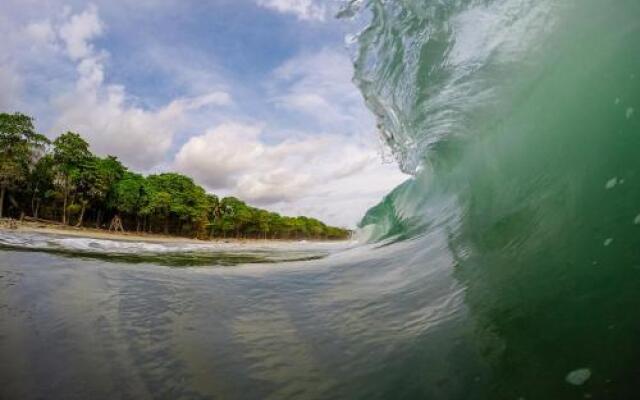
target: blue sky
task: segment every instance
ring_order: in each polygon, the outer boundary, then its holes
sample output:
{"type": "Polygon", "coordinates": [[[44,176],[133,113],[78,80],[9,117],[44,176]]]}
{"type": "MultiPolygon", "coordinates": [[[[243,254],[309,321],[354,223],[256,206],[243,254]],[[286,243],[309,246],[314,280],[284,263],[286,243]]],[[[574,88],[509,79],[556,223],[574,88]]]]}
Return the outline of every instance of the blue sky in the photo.
{"type": "Polygon", "coordinates": [[[344,44],[345,24],[333,18],[335,2],[310,0],[225,0],[201,1],[157,0],[84,1],[66,0],[4,0],[0,9],[0,111],[23,111],[35,117],[38,129],[52,138],[69,129],[86,136],[96,154],[114,154],[134,169],[149,173],[172,170],[185,173],[217,195],[236,195],[252,204],[291,215],[302,214],[315,216],[334,224],[354,226],[365,211],[405,178],[393,162],[383,162],[373,119],[351,81],[352,69],[344,44]]]}

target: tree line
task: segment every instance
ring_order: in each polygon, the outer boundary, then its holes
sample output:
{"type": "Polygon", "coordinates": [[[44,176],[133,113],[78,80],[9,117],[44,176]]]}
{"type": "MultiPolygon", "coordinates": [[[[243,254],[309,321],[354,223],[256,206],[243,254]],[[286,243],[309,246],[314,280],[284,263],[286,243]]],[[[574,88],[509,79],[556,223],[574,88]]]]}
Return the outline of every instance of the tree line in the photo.
{"type": "Polygon", "coordinates": [[[63,225],[105,227],[117,216],[125,229],[142,233],[161,233],[205,239],[212,238],[329,239],[345,239],[350,235],[350,230],[329,226],[316,219],[302,216],[290,217],[250,206],[235,197],[219,197],[206,191],[189,177],[176,173],[163,173],[146,176],[131,171],[114,156],[99,157],[92,153],[87,142],[78,133],[66,132],[52,141],[35,131],[32,117],[19,113],[0,113],[0,218],[7,216],[18,218],[29,216],[38,219],[59,220],[63,225]]]}

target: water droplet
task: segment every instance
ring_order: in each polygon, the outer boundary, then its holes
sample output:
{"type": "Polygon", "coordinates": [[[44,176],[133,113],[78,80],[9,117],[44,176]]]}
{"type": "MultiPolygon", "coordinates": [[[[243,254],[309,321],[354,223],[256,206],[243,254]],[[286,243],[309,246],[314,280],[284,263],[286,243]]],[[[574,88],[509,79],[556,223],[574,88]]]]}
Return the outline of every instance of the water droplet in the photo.
{"type": "Polygon", "coordinates": [[[620,98],[616,98],[614,101],[615,106],[616,105],[620,104],[620,100],[621,102],[620,98]]]}
{"type": "Polygon", "coordinates": [[[610,245],[613,241],[613,238],[608,238],[603,242],[605,243],[603,243],[605,247],[610,245]]]}
{"type": "Polygon", "coordinates": [[[638,214],[635,218],[634,220],[634,224],[640,224],[640,214],[638,214]]]}
{"type": "Polygon", "coordinates": [[[587,368],[581,368],[570,372],[566,377],[565,380],[569,383],[573,385],[579,386],[585,383],[591,376],[591,371],[587,368]]]}
{"type": "Polygon", "coordinates": [[[610,189],[614,188],[617,184],[618,182],[617,177],[613,177],[606,182],[605,187],[606,189],[610,189]]]}
{"type": "Polygon", "coordinates": [[[634,108],[630,107],[629,106],[626,110],[626,114],[625,114],[627,119],[630,119],[634,113],[634,108]]]}

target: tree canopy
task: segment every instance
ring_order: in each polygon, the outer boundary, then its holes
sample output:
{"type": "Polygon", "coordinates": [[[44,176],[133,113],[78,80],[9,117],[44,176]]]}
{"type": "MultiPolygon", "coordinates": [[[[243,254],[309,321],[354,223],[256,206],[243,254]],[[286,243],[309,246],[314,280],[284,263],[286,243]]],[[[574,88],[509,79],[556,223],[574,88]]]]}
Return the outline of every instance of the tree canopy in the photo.
{"type": "Polygon", "coordinates": [[[20,113],[10,114],[2,113],[0,116],[0,219],[3,215],[5,199],[5,193],[9,190],[16,188],[25,181],[37,158],[49,140],[44,136],[35,132],[32,118],[20,113]]]}
{"type": "Polygon", "coordinates": [[[35,132],[32,118],[22,114],[0,114],[0,218],[6,205],[5,193],[9,193],[12,200],[7,208],[11,216],[30,215],[36,218],[58,219],[64,224],[106,226],[111,219],[118,215],[126,229],[139,232],[160,233],[202,238],[220,237],[286,239],[345,239],[351,234],[349,230],[329,226],[314,218],[285,216],[249,205],[235,197],[220,198],[195,183],[190,177],[177,173],[169,172],[145,176],[131,171],[114,156],[98,157],[91,152],[88,143],[78,133],[66,132],[50,143],[46,137],[35,132]]]}

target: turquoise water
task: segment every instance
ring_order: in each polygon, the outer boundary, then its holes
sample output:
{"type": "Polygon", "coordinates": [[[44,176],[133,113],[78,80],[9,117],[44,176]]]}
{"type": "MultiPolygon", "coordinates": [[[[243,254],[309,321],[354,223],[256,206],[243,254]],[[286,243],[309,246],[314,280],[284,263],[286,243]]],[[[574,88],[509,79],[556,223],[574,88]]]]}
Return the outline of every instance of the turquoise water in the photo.
{"type": "Polygon", "coordinates": [[[252,249],[252,260],[220,261],[211,249],[189,249],[185,258],[175,249],[145,249],[115,243],[82,244],[81,252],[59,239],[5,236],[0,254],[0,398],[33,399],[41,398],[442,399],[637,399],[636,379],[640,370],[640,190],[640,2],[580,0],[386,1],[355,1],[341,15],[360,33],[351,40],[356,69],[355,80],[380,125],[381,135],[404,171],[414,175],[364,216],[360,233],[366,244],[316,248],[252,249]],[[180,269],[166,259],[178,252],[180,269]],[[208,261],[189,264],[190,257],[208,261]]]}
{"type": "Polygon", "coordinates": [[[637,398],[633,378],[639,372],[638,315],[640,280],[640,136],[640,3],[636,1],[506,1],[387,2],[371,0],[361,12],[370,13],[372,21],[358,38],[356,81],[379,120],[383,135],[405,171],[414,173],[416,177],[398,188],[365,216],[362,225],[373,239],[425,241],[436,230],[447,236],[446,250],[455,258],[454,276],[465,288],[465,303],[474,322],[468,341],[485,373],[481,390],[465,395],[471,398],[637,398]]]}

